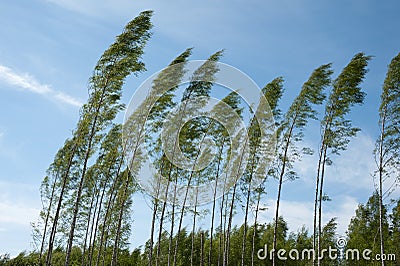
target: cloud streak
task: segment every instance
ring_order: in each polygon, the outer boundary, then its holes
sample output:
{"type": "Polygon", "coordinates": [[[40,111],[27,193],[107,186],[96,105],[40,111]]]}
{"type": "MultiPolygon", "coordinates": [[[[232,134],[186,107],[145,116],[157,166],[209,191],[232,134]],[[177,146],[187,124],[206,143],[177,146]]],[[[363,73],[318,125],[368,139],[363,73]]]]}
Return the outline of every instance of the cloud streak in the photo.
{"type": "Polygon", "coordinates": [[[16,225],[29,227],[31,222],[37,219],[38,214],[40,210],[36,208],[12,203],[0,203],[0,212],[3,214],[0,218],[0,225],[5,225],[4,227],[0,227],[3,231],[7,231],[7,224],[12,224],[16,225]]]}
{"type": "MultiPolygon", "coordinates": [[[[248,31],[249,27],[245,24],[248,20],[243,18],[243,8],[248,12],[252,12],[252,8],[245,6],[237,9],[238,3],[234,3],[227,1],[213,1],[209,0],[198,2],[192,2],[190,5],[180,1],[176,2],[152,1],[143,1],[120,0],[117,5],[111,0],[98,1],[92,0],[81,1],[73,0],[47,0],[47,2],[76,13],[93,18],[102,18],[123,17],[130,18],[138,11],[150,9],[156,12],[153,18],[154,26],[154,32],[167,36],[173,40],[189,45],[196,44],[196,48],[210,48],[210,36],[212,36],[212,47],[224,47],[231,42],[247,44],[249,39],[253,37],[248,31]],[[178,12],[182,9],[182,5],[186,7],[184,12],[178,12]]],[[[263,17],[272,17],[273,13],[263,17]]]]}
{"type": "MultiPolygon", "coordinates": [[[[293,201],[283,200],[281,203],[281,212],[280,214],[288,224],[290,229],[295,232],[305,225],[311,234],[312,233],[313,223],[313,202],[293,201]]],[[[339,201],[335,206],[327,206],[323,212],[323,226],[332,218],[337,218],[337,234],[342,236],[346,234],[346,231],[351,219],[355,214],[355,210],[357,209],[358,205],[356,198],[344,195],[343,195],[339,201]]],[[[268,200],[266,206],[267,210],[260,215],[260,221],[269,223],[273,220],[275,212],[276,201],[272,200],[268,200]]]]}
{"type": "Polygon", "coordinates": [[[2,231],[8,231],[11,225],[18,226],[22,226],[29,227],[31,222],[36,220],[38,216],[39,211],[39,202],[37,202],[37,197],[33,198],[29,197],[36,189],[33,185],[25,183],[0,181],[0,213],[2,214],[0,217],[0,228],[5,229],[2,231]]]}
{"type": "Polygon", "coordinates": [[[50,85],[40,83],[32,76],[26,73],[20,74],[10,68],[0,64],[0,80],[11,86],[16,87],[20,89],[44,96],[56,101],[57,102],[66,104],[71,105],[79,108],[82,104],[79,100],[71,96],[59,91],[53,90],[50,85]]]}

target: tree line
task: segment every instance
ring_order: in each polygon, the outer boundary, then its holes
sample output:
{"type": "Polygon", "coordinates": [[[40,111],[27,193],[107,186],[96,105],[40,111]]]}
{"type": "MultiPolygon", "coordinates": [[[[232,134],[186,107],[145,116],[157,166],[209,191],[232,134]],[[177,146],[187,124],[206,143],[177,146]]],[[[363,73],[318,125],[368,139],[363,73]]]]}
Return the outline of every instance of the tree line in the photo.
{"type": "MultiPolygon", "coordinates": [[[[266,112],[260,109],[248,112],[246,104],[236,91],[231,92],[220,101],[224,104],[230,106],[238,117],[243,118],[247,112],[250,116],[245,140],[249,147],[247,160],[243,173],[223,197],[217,197],[216,190],[208,209],[185,204],[191,196],[188,189],[183,194],[184,204],[177,204],[178,184],[190,187],[206,184],[212,180],[218,183],[227,182],[222,170],[229,162],[231,153],[237,153],[227,129],[215,120],[199,116],[184,125],[170,152],[174,156],[178,147],[185,156],[194,159],[193,171],[180,169],[171,162],[162,147],[162,138],[159,133],[168,114],[181,103],[188,115],[193,111],[184,103],[199,96],[210,97],[213,87],[213,79],[218,72],[218,62],[224,54],[223,49],[214,53],[194,72],[182,95],[178,95],[185,68],[193,49],[188,48],[171,61],[170,66],[175,66],[173,76],[166,68],[154,79],[149,93],[159,98],[151,108],[122,125],[115,122],[116,115],[126,108],[121,100],[125,77],[145,72],[145,64],[141,58],[152,33],[152,11],[144,11],[127,24],[124,30],[100,58],[89,81],[89,100],[82,106],[75,130],[56,154],[43,179],[40,189],[43,208],[38,222],[33,225],[33,235],[36,250],[31,253],[22,253],[14,259],[2,256],[0,265],[312,265],[360,265],[339,257],[335,260],[320,259],[323,248],[337,247],[337,224],[334,217],[326,224],[322,224],[323,202],[331,199],[324,193],[327,169],[348,146],[360,129],[354,126],[349,116],[353,107],[364,103],[365,93],[361,86],[368,71],[367,66],[372,57],[358,52],[334,79],[331,64],[324,64],[314,69],[285,113],[280,108],[280,101],[284,91],[284,79],[278,76],[262,88],[262,93],[267,100],[274,118],[276,142],[276,154],[270,168],[259,170],[266,150],[261,138],[263,127],[256,118],[257,112],[266,112]],[[320,122],[320,137],[315,166],[315,193],[312,231],[302,228],[295,232],[289,232],[287,225],[280,213],[280,205],[286,182],[301,178],[295,170],[295,163],[314,151],[309,147],[302,147],[306,128],[311,119],[320,122]],[[145,142],[150,155],[162,177],[153,177],[155,196],[151,199],[152,219],[149,223],[150,239],[140,248],[129,251],[129,238],[134,231],[131,227],[135,216],[132,195],[144,192],[136,181],[143,159],[139,151],[141,141],[145,142]],[[266,224],[259,222],[260,212],[265,210],[265,199],[276,195],[266,195],[266,180],[277,180],[275,219],[266,224]],[[289,249],[315,249],[316,257],[302,261],[281,261],[275,251],[281,248],[289,249]],[[199,149],[207,139],[212,139],[215,146],[211,163],[200,170],[194,169],[200,157],[211,152],[199,149]],[[257,254],[264,244],[271,244],[271,255],[262,261],[257,254]],[[239,226],[232,220],[239,211],[244,213],[244,222],[239,226]],[[210,221],[209,226],[199,225],[207,216],[210,221]],[[171,88],[165,93],[157,96],[161,87],[171,88]],[[260,178],[265,180],[253,190],[253,184],[260,178]],[[132,151],[128,162],[126,150],[132,151]]],[[[373,154],[378,164],[373,174],[377,190],[365,205],[360,205],[348,228],[347,248],[361,248],[364,243],[376,253],[395,253],[399,259],[400,227],[399,221],[400,201],[395,199],[391,215],[384,203],[399,184],[400,106],[400,54],[391,60],[382,90],[378,124],[381,131],[373,154]]],[[[385,265],[384,261],[374,263],[385,265]]]]}
{"type": "MultiPolygon", "coordinates": [[[[380,218],[379,197],[378,193],[374,193],[365,204],[360,204],[348,227],[346,249],[370,249],[374,255],[380,253],[380,245],[379,230],[380,218]]],[[[194,252],[193,265],[209,265],[209,259],[213,265],[222,264],[222,259],[219,253],[225,233],[218,226],[214,233],[214,240],[211,241],[210,231],[206,229],[199,229],[194,234],[185,228],[181,231],[179,236],[175,234],[174,239],[179,238],[179,242],[177,254],[177,265],[190,265],[191,247],[192,240],[194,237],[194,252]],[[211,249],[213,256],[209,257],[211,249]]],[[[302,260],[301,251],[312,249],[313,243],[313,238],[309,231],[303,226],[295,231],[289,231],[288,226],[283,217],[278,217],[277,246],[288,251],[294,249],[299,250],[298,260],[291,259],[286,253],[287,261],[277,260],[277,265],[312,265],[312,259],[306,255],[302,260]]],[[[251,249],[246,250],[244,257],[244,265],[272,265],[271,252],[272,246],[268,246],[265,250],[265,245],[273,242],[275,229],[275,222],[257,224],[257,229],[252,225],[247,227],[246,241],[250,246],[255,239],[256,251],[256,258],[253,262],[253,254],[251,249]],[[256,234],[253,241],[254,232],[256,234]]],[[[374,262],[366,260],[360,255],[360,261],[356,256],[345,259],[345,254],[341,254],[341,249],[337,245],[337,223],[335,217],[322,227],[321,242],[321,247],[325,249],[336,249],[335,255],[336,259],[325,257],[322,261],[322,265],[381,265],[379,261],[374,262]]],[[[384,206],[383,232],[387,254],[394,254],[396,259],[400,256],[399,240],[400,236],[400,200],[392,203],[393,207],[390,214],[388,209],[384,206]]],[[[149,265],[150,239],[144,244],[144,248],[137,248],[131,251],[127,245],[119,251],[118,265],[149,265]]],[[[11,260],[7,255],[0,256],[0,265],[38,265],[39,252],[28,253],[23,252],[11,260]]],[[[242,248],[244,224],[233,226],[231,233],[231,245],[232,251],[240,251],[242,248]]],[[[81,265],[83,250],[77,246],[72,249],[71,260],[71,265],[81,265]]],[[[64,263],[65,250],[58,248],[54,253],[53,265],[60,265],[64,263]]],[[[169,248],[169,235],[164,232],[160,241],[161,251],[166,254],[169,248]]],[[[242,254],[238,252],[232,252],[230,259],[230,265],[240,265],[242,260],[242,254]]],[[[104,265],[110,265],[112,261],[112,251],[110,248],[106,253],[104,259],[104,265]]],[[[163,256],[160,260],[160,265],[168,265],[167,257],[163,256]]],[[[388,258],[387,265],[398,265],[398,261],[388,258]]],[[[293,257],[297,258],[295,252],[293,257]]]]}

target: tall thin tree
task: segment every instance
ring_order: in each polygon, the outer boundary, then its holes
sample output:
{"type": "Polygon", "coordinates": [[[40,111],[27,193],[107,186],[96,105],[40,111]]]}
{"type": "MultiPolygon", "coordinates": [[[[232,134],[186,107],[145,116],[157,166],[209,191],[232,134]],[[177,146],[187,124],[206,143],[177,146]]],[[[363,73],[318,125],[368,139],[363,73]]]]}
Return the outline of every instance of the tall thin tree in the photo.
{"type": "Polygon", "coordinates": [[[360,129],[352,126],[352,122],[345,117],[350,113],[352,107],[357,104],[363,104],[365,95],[360,86],[367,72],[366,68],[371,57],[367,56],[363,53],[358,53],[352,58],[350,62],[333,82],[332,89],[325,108],[325,114],[321,124],[321,141],[317,168],[316,185],[316,190],[314,202],[314,223],[313,246],[315,248],[317,257],[313,262],[317,261],[318,266],[321,262],[320,254],[321,246],[322,214],[322,201],[327,198],[323,193],[323,188],[325,173],[325,167],[332,162],[330,157],[331,153],[339,155],[340,151],[346,150],[351,137],[354,137],[360,129]]]}
{"type": "MultiPolygon", "coordinates": [[[[223,55],[223,50],[218,51],[209,57],[199,68],[194,71],[191,81],[188,87],[186,88],[182,97],[182,102],[190,99],[194,97],[208,96],[211,90],[212,86],[212,81],[214,80],[214,76],[219,70],[216,64],[223,55]]],[[[177,235],[175,242],[173,265],[175,266],[177,262],[177,253],[179,238],[182,227],[183,220],[185,212],[185,206],[187,202],[189,189],[193,178],[193,170],[187,176],[186,184],[187,188],[184,193],[184,197],[180,212],[177,235]]],[[[184,104],[183,109],[183,113],[187,115],[187,114],[196,110],[190,110],[190,106],[184,104]]],[[[173,194],[173,203],[177,195],[176,196],[177,179],[175,179],[175,188],[173,194]]],[[[182,123],[182,119],[178,121],[178,124],[182,123]]],[[[178,144],[176,139],[174,146],[178,144]]]]}
{"type": "MultiPolygon", "coordinates": [[[[279,127],[278,132],[279,143],[278,147],[278,161],[273,169],[273,175],[277,177],[278,181],[278,188],[276,204],[273,243],[273,251],[277,250],[277,239],[279,210],[282,187],[284,180],[292,180],[297,177],[296,173],[292,170],[295,161],[300,159],[300,152],[295,144],[302,141],[304,133],[304,129],[307,124],[309,119],[316,119],[317,111],[315,110],[313,105],[318,105],[322,104],[325,98],[324,90],[331,82],[330,77],[332,73],[331,64],[326,64],[314,70],[307,82],[303,85],[299,95],[295,99],[289,109],[286,113],[279,127]]],[[[273,252],[273,265],[276,265],[276,259],[275,252],[273,252]]],[[[303,149],[304,151],[308,151],[308,149],[303,149]]]]}
{"type": "MultiPolygon", "coordinates": [[[[248,130],[250,151],[249,160],[246,171],[244,175],[243,180],[245,203],[245,211],[243,230],[242,244],[241,257],[241,265],[244,266],[245,262],[246,246],[249,208],[251,203],[251,195],[252,191],[253,181],[260,154],[259,150],[263,147],[260,146],[262,145],[260,137],[260,128],[254,116],[251,121],[250,126],[248,130]]],[[[278,77],[266,85],[263,89],[264,96],[267,100],[272,112],[275,117],[279,114],[278,103],[283,93],[283,77],[278,77]]]]}
{"type": "Polygon", "coordinates": [[[73,211],[71,226],[67,247],[65,265],[69,265],[69,263],[80,205],[83,186],[90,157],[95,153],[99,135],[110,123],[123,106],[119,103],[125,78],[132,73],[139,73],[145,70],[144,63],[139,60],[144,52],[144,47],[151,35],[149,31],[152,27],[151,19],[152,11],[144,11],[126,25],[124,32],[118,36],[115,43],[110,46],[104,53],[95,68],[94,74],[90,81],[89,90],[90,96],[87,104],[84,105],[78,126],[83,128],[77,131],[84,133],[78,137],[82,148],[84,149],[80,174],[73,211]]]}
{"type": "MultiPolygon", "coordinates": [[[[400,155],[400,132],[397,127],[399,126],[400,122],[400,53],[395,57],[393,58],[388,68],[387,74],[385,79],[381,96],[381,103],[379,109],[379,114],[380,136],[376,143],[375,156],[378,168],[377,172],[378,178],[379,215],[380,249],[382,256],[385,251],[383,229],[383,202],[385,194],[390,194],[396,186],[400,184],[398,176],[400,172],[400,163],[399,159],[400,155]],[[392,182],[386,192],[383,191],[384,181],[392,182]]],[[[384,260],[381,260],[381,265],[385,264],[384,260]]]]}
{"type": "Polygon", "coordinates": [[[125,77],[132,73],[136,74],[145,70],[143,62],[140,61],[144,47],[151,35],[149,31],[152,26],[150,19],[152,15],[152,11],[144,11],[137,17],[127,24],[123,33],[117,37],[116,42],[107,50],[103,54],[95,68],[94,73],[89,82],[89,101],[82,107],[80,119],[71,139],[66,144],[64,154],[69,156],[65,161],[65,166],[61,172],[61,187],[49,241],[49,246],[46,260],[46,264],[50,265],[56,232],[61,210],[69,181],[73,178],[78,177],[76,184],[77,188],[73,194],[76,199],[73,208],[66,253],[65,265],[69,265],[74,236],[80,207],[82,193],[87,172],[89,160],[92,155],[96,153],[102,133],[112,121],[122,106],[119,102],[121,94],[121,90],[125,77]]]}

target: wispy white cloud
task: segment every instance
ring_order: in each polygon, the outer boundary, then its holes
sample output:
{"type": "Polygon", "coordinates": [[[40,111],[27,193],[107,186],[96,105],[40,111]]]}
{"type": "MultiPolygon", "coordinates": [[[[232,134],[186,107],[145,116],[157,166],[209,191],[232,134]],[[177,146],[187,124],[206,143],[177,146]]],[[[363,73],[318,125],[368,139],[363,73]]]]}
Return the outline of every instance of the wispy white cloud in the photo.
{"type": "Polygon", "coordinates": [[[19,87],[23,89],[25,89],[38,94],[46,94],[52,92],[52,89],[47,85],[41,84],[34,79],[35,78],[28,74],[18,74],[11,69],[5,66],[1,65],[0,66],[0,78],[4,81],[11,85],[19,87]]]}
{"type": "Polygon", "coordinates": [[[36,187],[30,184],[23,183],[17,182],[12,182],[0,181],[0,228],[3,228],[3,231],[7,231],[16,225],[21,226],[29,227],[31,222],[37,219],[39,211],[38,206],[38,202],[34,199],[26,196],[28,195],[32,195],[32,191],[36,191],[38,189],[36,187]]]}
{"type": "Polygon", "coordinates": [[[0,239],[8,241],[1,241],[0,246],[0,253],[10,253],[11,256],[15,256],[23,250],[27,250],[31,248],[32,239],[31,234],[31,223],[38,220],[40,209],[40,203],[39,196],[37,196],[38,186],[39,185],[15,181],[5,181],[0,179],[0,239]]]}
{"type": "Polygon", "coordinates": [[[327,210],[325,213],[325,218],[324,222],[326,223],[330,219],[336,217],[337,219],[337,233],[340,235],[344,236],[347,230],[350,223],[351,219],[355,214],[355,212],[359,204],[359,203],[356,198],[350,196],[345,195],[341,196],[340,201],[338,207],[333,209],[329,206],[328,205],[327,210]]]}
{"type": "MultiPolygon", "coordinates": [[[[310,229],[312,228],[313,214],[313,203],[311,202],[297,201],[293,201],[281,200],[280,205],[280,214],[288,224],[291,231],[295,231],[300,228],[304,225],[310,229]]],[[[276,207],[276,202],[272,198],[266,202],[265,208],[266,206],[266,211],[261,214],[261,221],[269,223],[274,219],[276,207]]]]}
{"type": "MultiPolygon", "coordinates": [[[[372,174],[376,168],[373,152],[375,142],[374,138],[367,134],[360,132],[349,144],[348,149],[339,156],[332,157],[334,163],[327,168],[325,185],[324,189],[333,200],[323,204],[323,224],[325,224],[331,219],[337,217],[337,235],[345,235],[349,224],[359,204],[365,204],[374,189],[374,185],[372,174]]],[[[314,205],[313,200],[317,159],[317,154],[310,156],[304,156],[302,161],[296,163],[295,168],[301,179],[292,182],[285,188],[284,197],[290,199],[281,199],[280,214],[288,224],[290,231],[296,231],[304,225],[311,233],[313,220],[313,211],[314,205]],[[301,183],[300,185],[292,186],[296,183],[301,183]],[[308,190],[310,194],[305,194],[308,190]]],[[[267,199],[263,204],[267,209],[260,216],[260,221],[269,223],[274,219],[276,202],[276,199],[267,199]]],[[[271,183],[271,195],[275,195],[276,187],[276,183],[271,183]]],[[[304,143],[304,144],[317,150],[318,143],[304,143]]],[[[400,193],[400,188],[391,195],[391,198],[396,198],[400,193]]]]}
{"type": "MultiPolygon", "coordinates": [[[[163,1],[142,1],[118,0],[118,4],[113,0],[106,0],[102,1],[88,0],[83,1],[73,0],[47,0],[48,2],[77,13],[94,18],[102,18],[123,17],[130,18],[143,10],[154,10],[155,14],[153,18],[155,32],[165,35],[175,40],[199,47],[206,46],[210,47],[210,36],[212,36],[212,46],[220,48],[219,46],[233,41],[247,43],[252,36],[246,31],[239,32],[238,29],[242,27],[245,19],[243,16],[243,9],[249,9],[248,4],[240,9],[235,9],[239,3],[224,1],[215,1],[209,0],[198,2],[192,2],[189,4],[184,1],[169,2],[163,1]],[[241,38],[237,38],[240,33],[241,38]]],[[[271,13],[267,18],[275,14],[271,13]]]]}
{"type": "Polygon", "coordinates": [[[59,100],[65,103],[76,106],[80,107],[83,104],[80,101],[69,95],[62,92],[58,92],[56,93],[55,93],[54,97],[59,100]]]}
{"type": "MultiPolygon", "coordinates": [[[[312,234],[313,222],[313,202],[295,201],[282,200],[280,207],[280,214],[288,224],[290,231],[296,231],[305,225],[312,234]]],[[[323,219],[323,224],[326,224],[331,218],[337,218],[337,235],[345,235],[346,231],[351,219],[355,215],[355,211],[359,204],[356,199],[356,198],[348,196],[343,196],[336,202],[326,207],[326,208],[322,215],[323,219]]],[[[268,209],[260,215],[260,221],[268,223],[272,221],[275,214],[275,210],[276,202],[272,199],[267,201],[266,207],[268,209]]]]}
{"type": "MultiPolygon", "coordinates": [[[[372,191],[374,188],[372,175],[376,168],[376,164],[374,159],[373,152],[375,141],[370,135],[360,132],[349,144],[347,150],[341,152],[340,156],[332,155],[331,158],[334,163],[326,168],[326,187],[333,186],[343,186],[372,191]]],[[[314,186],[318,159],[318,143],[304,143],[304,146],[313,148],[315,152],[312,156],[307,155],[303,156],[301,161],[296,162],[295,169],[303,182],[310,186],[314,186]]]]}
{"type": "Polygon", "coordinates": [[[78,107],[79,107],[83,104],[78,100],[71,96],[59,91],[52,89],[50,85],[39,83],[32,75],[25,73],[21,73],[23,74],[18,73],[12,69],[3,65],[0,65],[0,81],[2,81],[13,87],[28,91],[34,93],[42,95],[58,102],[78,107]]]}
{"type": "Polygon", "coordinates": [[[373,180],[371,175],[376,169],[376,164],[374,158],[373,151],[375,143],[371,136],[367,135],[364,133],[360,133],[356,138],[351,141],[347,150],[342,152],[341,156],[334,158],[334,164],[328,169],[328,173],[331,177],[328,182],[335,183],[346,184],[360,188],[372,190],[373,186],[373,180]]]}
{"type": "MultiPolygon", "coordinates": [[[[332,157],[333,165],[327,167],[325,179],[324,191],[332,198],[331,202],[324,203],[323,214],[323,222],[326,223],[333,217],[337,217],[338,229],[338,234],[345,234],[346,230],[351,218],[354,214],[358,204],[366,201],[365,191],[369,197],[374,189],[373,179],[371,175],[375,168],[375,163],[373,155],[374,140],[371,136],[364,133],[359,133],[349,144],[348,149],[339,156],[332,157]]],[[[298,187],[289,186],[286,188],[291,194],[286,194],[285,197],[290,196],[290,200],[283,200],[280,209],[280,213],[288,223],[291,230],[295,230],[303,225],[312,229],[313,213],[313,196],[314,191],[316,170],[318,158],[317,152],[311,156],[303,156],[302,161],[295,163],[295,168],[301,179],[292,182],[300,183],[301,193],[298,187]],[[305,191],[309,191],[310,195],[304,196],[305,191]]],[[[267,200],[268,211],[265,212],[264,217],[268,223],[273,219],[275,208],[275,200],[267,200]]],[[[304,143],[304,145],[318,151],[318,143],[312,142],[304,143]]]]}
{"type": "Polygon", "coordinates": [[[28,206],[17,204],[0,202],[0,213],[3,213],[0,217],[0,224],[5,232],[7,229],[6,225],[8,224],[19,225],[29,227],[31,222],[37,219],[38,214],[40,210],[36,208],[28,206]]]}

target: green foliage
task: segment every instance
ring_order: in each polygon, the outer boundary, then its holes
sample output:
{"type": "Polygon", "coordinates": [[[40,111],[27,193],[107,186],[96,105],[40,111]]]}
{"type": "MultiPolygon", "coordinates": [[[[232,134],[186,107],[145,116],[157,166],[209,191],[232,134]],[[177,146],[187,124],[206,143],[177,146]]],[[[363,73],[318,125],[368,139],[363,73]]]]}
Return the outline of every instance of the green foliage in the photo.
{"type": "Polygon", "coordinates": [[[283,84],[284,80],[283,77],[277,77],[265,86],[262,90],[264,96],[267,100],[270,108],[272,112],[275,119],[279,118],[281,113],[280,109],[278,107],[279,100],[280,100],[282,96],[284,91],[283,88],[283,84]]]}
{"type": "Polygon", "coordinates": [[[366,68],[371,57],[367,56],[363,53],[357,53],[351,60],[349,64],[345,67],[337,78],[333,82],[333,88],[329,96],[325,111],[325,115],[321,125],[323,129],[323,144],[335,154],[339,154],[339,152],[346,149],[351,137],[354,137],[360,129],[352,126],[351,121],[346,118],[353,106],[357,104],[361,105],[364,101],[365,95],[360,86],[367,72],[366,68]]]}
{"type": "Polygon", "coordinates": [[[381,131],[381,135],[376,144],[375,153],[376,161],[379,162],[379,168],[376,173],[380,173],[382,180],[387,180],[389,187],[382,196],[388,196],[400,183],[399,173],[400,173],[400,103],[400,53],[397,56],[393,58],[388,68],[381,96],[381,104],[379,108],[379,126],[381,131]]]}
{"type": "MultiPolygon", "coordinates": [[[[178,234],[173,235],[173,242],[179,237],[176,265],[190,265],[191,249],[192,237],[194,240],[194,250],[193,265],[201,265],[202,258],[204,265],[208,265],[208,252],[210,248],[210,235],[208,231],[202,230],[197,230],[194,234],[183,228],[178,234]]],[[[308,232],[304,227],[296,232],[289,232],[287,224],[282,217],[279,217],[278,226],[278,249],[284,249],[288,252],[292,249],[297,249],[301,252],[302,250],[311,248],[312,239],[308,232]]],[[[269,253],[272,247],[274,227],[274,222],[267,224],[258,224],[259,229],[256,231],[255,253],[262,249],[267,245],[268,251],[268,255],[266,259],[255,258],[254,265],[259,266],[272,265],[272,261],[269,258],[269,253]]],[[[148,265],[148,257],[149,247],[142,249],[136,249],[130,252],[126,249],[118,249],[118,265],[148,265]]],[[[242,239],[245,225],[233,227],[230,233],[230,250],[229,265],[241,265],[241,251],[242,239]]],[[[324,246],[335,245],[336,225],[335,220],[331,220],[324,228],[323,232],[324,246]]],[[[218,260],[222,263],[221,257],[219,255],[219,249],[221,238],[220,236],[226,233],[218,229],[214,234],[213,249],[211,261],[211,265],[218,265],[218,260]]],[[[34,265],[29,263],[37,257],[37,253],[28,254],[24,253],[11,260],[6,259],[4,265],[34,265]]],[[[78,247],[74,247],[72,251],[70,265],[81,265],[82,255],[82,250],[78,247]]],[[[309,265],[310,260],[293,260],[289,258],[286,260],[279,260],[276,265],[309,265]]],[[[65,260],[63,250],[55,250],[53,256],[53,266],[63,265],[65,260]]],[[[166,232],[163,232],[160,245],[162,250],[162,254],[168,254],[169,238],[166,232]]],[[[248,226],[246,237],[247,246],[251,246],[254,229],[253,226],[248,226]]],[[[103,257],[105,265],[110,265],[112,257],[112,250],[106,250],[103,257]]],[[[251,265],[251,249],[246,249],[244,265],[251,265]]],[[[167,265],[167,256],[162,256],[159,261],[160,265],[167,265]]],[[[326,260],[327,265],[338,265],[326,260]]],[[[155,247],[159,244],[155,242],[155,247]]]]}
{"type": "MultiPolygon", "coordinates": [[[[228,260],[230,265],[251,265],[254,255],[265,245],[289,250],[295,248],[300,250],[312,248],[318,234],[320,248],[336,247],[337,219],[332,219],[321,229],[322,201],[331,200],[323,192],[324,167],[332,163],[331,154],[339,155],[360,129],[353,126],[348,116],[353,106],[363,104],[365,95],[360,86],[367,72],[366,68],[370,57],[360,53],[356,54],[335,80],[331,81],[331,64],[323,65],[314,70],[285,114],[280,113],[279,102],[283,94],[283,77],[278,77],[261,89],[268,102],[277,127],[277,160],[267,174],[279,179],[278,206],[283,181],[299,178],[293,166],[305,154],[312,154],[311,148],[299,148],[309,119],[318,119],[317,106],[323,104],[326,99],[325,88],[332,86],[321,122],[321,142],[319,156],[315,204],[315,217],[319,200],[319,231],[310,236],[305,226],[296,232],[289,232],[288,225],[276,210],[276,220],[266,224],[258,224],[257,213],[263,210],[262,196],[265,192],[265,182],[253,191],[251,186],[255,179],[265,180],[263,159],[269,156],[261,143],[261,136],[271,125],[256,120],[254,113],[247,129],[250,154],[245,172],[238,184],[242,194],[236,192],[236,185],[219,200],[214,196],[211,231],[204,230],[201,219],[210,212],[197,207],[160,204],[160,199],[175,198],[183,191],[169,191],[167,180],[179,185],[195,186],[226,178],[220,175],[233,153],[241,153],[233,146],[228,132],[219,122],[201,115],[182,126],[179,122],[197,112],[204,102],[198,102],[197,108],[186,106],[186,101],[201,96],[210,96],[218,69],[217,63],[223,55],[223,50],[216,52],[195,70],[180,100],[184,115],[176,123],[180,130],[178,140],[174,140],[173,157],[178,146],[183,155],[197,160],[204,155],[213,159],[208,166],[198,171],[182,170],[171,163],[162,147],[159,134],[170,111],[179,104],[175,94],[185,74],[185,67],[193,48],[188,48],[169,64],[176,67],[164,69],[154,80],[149,96],[139,107],[135,116],[127,120],[124,126],[114,124],[115,117],[124,107],[120,100],[125,79],[130,74],[137,75],[146,70],[142,58],[145,46],[150,37],[152,11],[144,11],[130,22],[100,58],[89,81],[89,100],[82,108],[76,128],[57,153],[42,182],[40,192],[43,206],[39,222],[34,225],[34,238],[41,250],[30,253],[23,252],[11,260],[8,255],[0,256],[0,265],[77,265],[152,265],[156,261],[161,265],[209,265],[220,265],[228,260]],[[151,237],[144,247],[129,251],[129,239],[131,234],[133,202],[132,195],[140,190],[134,180],[142,166],[143,155],[140,149],[144,140],[149,148],[151,156],[163,177],[155,176],[154,182],[157,198],[153,200],[153,215],[151,237]],[[240,204],[245,211],[245,222],[239,226],[232,222],[240,204]],[[204,142],[210,139],[214,140],[215,150],[202,150],[204,142]],[[248,221],[254,204],[256,214],[252,227],[248,221]],[[124,151],[132,150],[128,169],[124,151]],[[181,227],[190,224],[185,218],[191,217],[191,231],[181,227]],[[121,142],[123,133],[129,136],[121,142]],[[155,241],[154,233],[160,234],[155,241]],[[220,225],[214,227],[217,219],[220,225]]],[[[384,83],[379,111],[382,131],[375,150],[382,160],[378,170],[387,177],[395,175],[397,180],[388,192],[398,184],[400,141],[400,53],[392,60],[384,83]]],[[[374,194],[365,205],[360,205],[348,228],[348,248],[369,248],[379,254],[379,195],[374,194]]],[[[400,257],[400,200],[389,216],[384,205],[382,216],[385,246],[400,257]]],[[[229,118],[242,117],[244,105],[236,91],[221,100],[236,111],[229,118]]],[[[310,265],[310,261],[277,260],[276,265],[310,265]]],[[[324,258],[321,265],[337,265],[343,261],[324,258]]],[[[256,257],[253,265],[272,265],[271,259],[260,260],[256,257]]],[[[185,202],[190,197],[197,199],[197,195],[188,195],[189,190],[185,191],[185,202]]],[[[218,104],[213,111],[221,115],[219,108],[218,104]]],[[[173,125],[167,135],[177,128],[173,125]]],[[[264,110],[257,108],[256,113],[264,110]]]]}
{"type": "Polygon", "coordinates": [[[331,91],[325,107],[325,115],[321,122],[321,139],[318,163],[317,165],[316,188],[314,203],[314,235],[313,244],[317,249],[318,265],[320,262],[321,243],[322,241],[321,236],[322,232],[321,228],[322,212],[322,201],[330,198],[323,193],[325,174],[325,167],[332,164],[330,154],[334,154],[339,155],[340,151],[346,150],[351,138],[357,135],[359,129],[352,126],[351,120],[347,119],[347,116],[350,112],[352,107],[357,104],[363,104],[365,95],[360,86],[367,72],[366,68],[371,57],[367,56],[363,53],[356,54],[333,82],[331,91]]]}
{"type": "Polygon", "coordinates": [[[391,223],[389,229],[389,233],[391,237],[389,241],[391,242],[386,246],[386,250],[391,253],[395,253],[397,260],[398,261],[400,257],[400,244],[399,246],[400,240],[400,199],[398,199],[394,207],[393,208],[391,216],[390,214],[391,223]]]}
{"type": "MultiPolygon", "coordinates": [[[[355,216],[351,220],[347,231],[348,239],[346,249],[357,249],[361,251],[369,248],[372,252],[372,257],[376,254],[380,254],[379,222],[379,195],[375,192],[369,199],[365,205],[361,204],[357,208],[355,216]]],[[[385,241],[385,245],[390,246],[392,235],[389,230],[389,223],[387,213],[386,206],[383,206],[383,236],[385,241]]],[[[347,265],[360,265],[360,261],[355,261],[349,260],[347,265]]],[[[395,251],[388,248],[385,252],[386,254],[392,253],[395,251]]],[[[372,265],[380,265],[379,261],[372,265]]],[[[367,263],[365,259],[363,263],[367,263]]]]}
{"type": "MultiPolygon", "coordinates": [[[[93,75],[89,80],[89,100],[81,109],[79,121],[71,139],[67,140],[65,144],[57,154],[53,163],[50,167],[48,173],[51,178],[45,178],[42,187],[42,199],[44,199],[43,222],[44,229],[40,253],[41,257],[45,243],[48,247],[46,263],[51,265],[53,249],[57,241],[57,235],[62,235],[60,239],[68,239],[65,264],[69,264],[74,255],[72,248],[75,236],[87,235],[88,231],[84,229],[87,222],[81,218],[90,217],[91,210],[84,206],[86,202],[94,203],[87,194],[92,191],[97,182],[91,182],[90,175],[94,177],[95,173],[105,176],[101,169],[110,169],[120,164],[111,160],[100,168],[90,168],[91,158],[96,155],[102,158],[103,154],[96,154],[105,148],[100,146],[105,131],[109,130],[115,117],[125,107],[120,102],[122,87],[127,76],[132,73],[137,74],[145,70],[144,63],[140,61],[144,47],[150,37],[152,11],[144,11],[130,22],[126,26],[123,33],[117,36],[116,40],[103,54],[95,67],[93,75]],[[85,215],[88,210],[89,214],[85,215]]],[[[103,181],[102,185],[105,186],[107,182],[103,181]]],[[[121,139],[116,137],[116,141],[121,139]]]]}
{"type": "Polygon", "coordinates": [[[310,119],[317,119],[317,112],[314,106],[322,104],[326,97],[324,90],[331,84],[331,76],[333,72],[331,69],[331,64],[327,64],[321,66],[313,71],[307,82],[304,83],[299,94],[294,100],[277,129],[277,133],[279,145],[278,154],[278,161],[274,170],[274,177],[279,178],[281,174],[288,180],[292,180],[298,178],[297,174],[292,169],[295,162],[301,159],[301,153],[309,154],[313,152],[310,148],[306,147],[301,150],[298,147],[298,143],[303,140],[304,132],[305,127],[310,119]]]}

